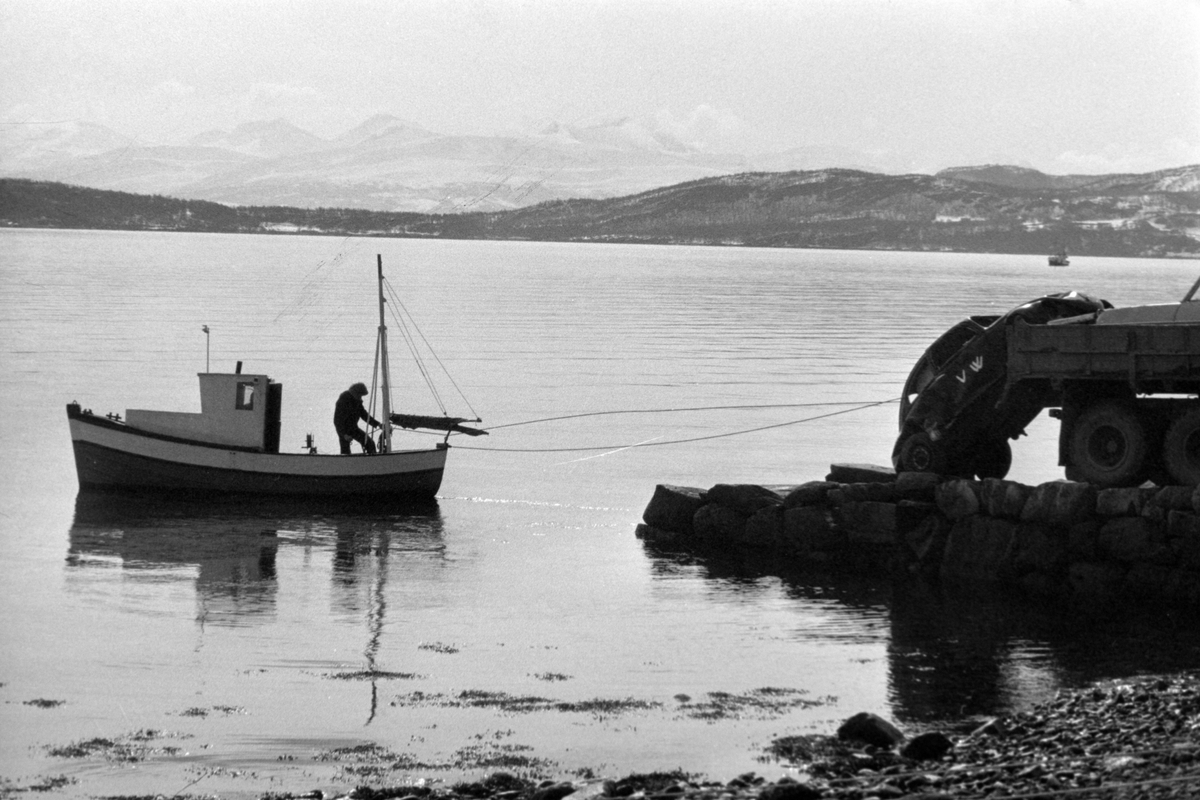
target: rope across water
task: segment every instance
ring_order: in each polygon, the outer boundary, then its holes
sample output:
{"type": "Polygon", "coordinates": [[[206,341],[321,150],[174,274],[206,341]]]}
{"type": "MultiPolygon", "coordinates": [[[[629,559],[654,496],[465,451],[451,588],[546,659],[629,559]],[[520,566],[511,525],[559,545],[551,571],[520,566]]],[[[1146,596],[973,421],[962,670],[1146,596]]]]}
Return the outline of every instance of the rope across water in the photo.
{"type": "Polygon", "coordinates": [[[583,452],[668,446],[730,437],[790,426],[851,413],[897,402],[899,397],[885,400],[853,403],[819,403],[721,406],[601,411],[567,415],[510,423],[489,428],[490,432],[503,428],[547,422],[598,416],[625,414],[656,414],[711,410],[743,410],[747,409],[849,406],[838,410],[799,419],[722,433],[670,440],[576,447],[538,448],[511,448],[456,445],[454,449],[499,452],[543,452],[548,453],[583,452]]]}

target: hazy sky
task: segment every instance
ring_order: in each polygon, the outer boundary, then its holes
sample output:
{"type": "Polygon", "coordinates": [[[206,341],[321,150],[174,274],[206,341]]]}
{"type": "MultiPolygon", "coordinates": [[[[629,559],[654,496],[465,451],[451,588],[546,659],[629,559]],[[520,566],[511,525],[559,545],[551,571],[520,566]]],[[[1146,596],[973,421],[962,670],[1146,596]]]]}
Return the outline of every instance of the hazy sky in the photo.
{"type": "Polygon", "coordinates": [[[70,119],[100,123],[148,142],[181,141],[203,130],[281,116],[321,136],[334,136],[376,113],[390,113],[447,134],[528,131],[551,120],[583,125],[623,117],[646,118],[710,149],[744,152],[835,145],[866,152],[904,153],[916,167],[999,162],[1023,164],[1054,172],[1141,171],[1200,162],[1200,0],[514,0],[393,0],[367,3],[266,0],[160,0],[141,2],[0,0],[0,122],[26,124],[70,119]]]}

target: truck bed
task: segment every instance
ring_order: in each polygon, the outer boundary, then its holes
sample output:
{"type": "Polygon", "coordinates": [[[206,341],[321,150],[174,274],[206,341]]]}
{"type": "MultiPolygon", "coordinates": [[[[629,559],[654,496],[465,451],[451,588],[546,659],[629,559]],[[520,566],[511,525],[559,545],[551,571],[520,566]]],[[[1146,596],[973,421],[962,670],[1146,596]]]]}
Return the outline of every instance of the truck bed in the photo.
{"type": "Polygon", "coordinates": [[[1065,380],[1119,380],[1127,383],[1138,393],[1194,393],[1200,390],[1200,324],[1087,324],[1032,325],[1018,319],[1007,337],[1009,387],[1023,381],[1043,380],[1058,388],[1065,380]]]}

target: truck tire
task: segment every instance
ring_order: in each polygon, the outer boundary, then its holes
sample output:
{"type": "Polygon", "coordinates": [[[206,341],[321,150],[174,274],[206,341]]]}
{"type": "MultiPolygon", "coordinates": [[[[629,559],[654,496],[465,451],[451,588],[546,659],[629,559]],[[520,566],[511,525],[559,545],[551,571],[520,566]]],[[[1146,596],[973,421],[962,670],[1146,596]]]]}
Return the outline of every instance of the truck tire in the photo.
{"type": "Polygon", "coordinates": [[[1012,451],[1010,443],[1004,439],[996,439],[981,443],[976,450],[972,458],[972,473],[980,479],[990,478],[1003,479],[1009,472],[1012,462],[1012,451]]]}
{"type": "Polygon", "coordinates": [[[1068,471],[1069,478],[1095,484],[1102,487],[1134,485],[1139,482],[1146,463],[1148,448],[1146,431],[1138,416],[1126,405],[1118,402],[1108,401],[1089,406],[1079,415],[1071,434],[1069,452],[1071,467],[1068,471]]]}
{"type": "Polygon", "coordinates": [[[1181,485],[1200,485],[1200,409],[1192,409],[1174,421],[1168,429],[1164,441],[1163,455],[1166,466],[1172,478],[1181,485]]]}
{"type": "Polygon", "coordinates": [[[912,435],[904,441],[900,451],[897,467],[898,472],[928,472],[942,474],[946,471],[947,463],[943,450],[935,444],[926,433],[920,432],[912,435]]]}

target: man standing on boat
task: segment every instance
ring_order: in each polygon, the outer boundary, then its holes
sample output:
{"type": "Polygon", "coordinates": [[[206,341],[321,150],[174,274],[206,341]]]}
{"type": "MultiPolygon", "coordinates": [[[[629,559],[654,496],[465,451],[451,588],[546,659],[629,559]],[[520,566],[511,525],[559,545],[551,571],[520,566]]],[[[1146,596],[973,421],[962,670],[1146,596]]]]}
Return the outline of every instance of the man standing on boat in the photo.
{"type": "Polygon", "coordinates": [[[366,454],[374,454],[376,450],[374,443],[358,425],[359,420],[363,420],[373,427],[379,427],[380,423],[368,414],[361,399],[369,393],[364,383],[359,382],[354,384],[341,394],[336,402],[334,420],[339,440],[341,454],[347,455],[351,454],[350,445],[351,441],[358,441],[366,454]]]}

